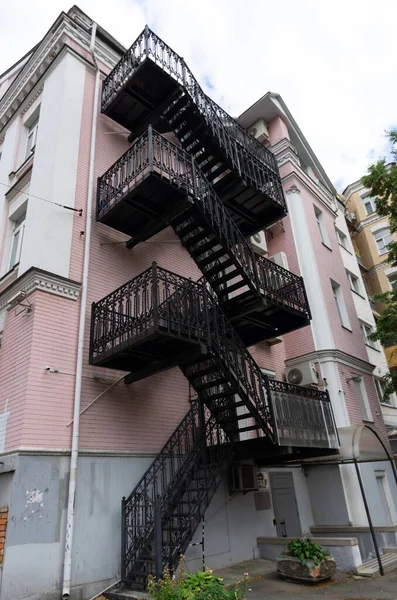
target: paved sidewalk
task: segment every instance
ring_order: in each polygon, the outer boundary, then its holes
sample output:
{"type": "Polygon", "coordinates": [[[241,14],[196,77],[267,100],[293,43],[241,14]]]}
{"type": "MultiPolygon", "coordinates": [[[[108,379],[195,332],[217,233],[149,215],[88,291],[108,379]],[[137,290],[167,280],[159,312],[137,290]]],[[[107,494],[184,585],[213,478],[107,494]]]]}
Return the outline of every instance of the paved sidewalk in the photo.
{"type": "Polygon", "coordinates": [[[373,579],[369,578],[356,579],[338,572],[330,581],[312,586],[299,585],[283,581],[277,575],[274,562],[260,559],[245,562],[235,566],[217,570],[215,574],[222,577],[226,585],[231,584],[237,580],[244,579],[244,573],[248,573],[249,582],[248,583],[247,600],[315,600],[326,597],[330,600],[397,600],[397,570],[384,576],[373,579]]]}

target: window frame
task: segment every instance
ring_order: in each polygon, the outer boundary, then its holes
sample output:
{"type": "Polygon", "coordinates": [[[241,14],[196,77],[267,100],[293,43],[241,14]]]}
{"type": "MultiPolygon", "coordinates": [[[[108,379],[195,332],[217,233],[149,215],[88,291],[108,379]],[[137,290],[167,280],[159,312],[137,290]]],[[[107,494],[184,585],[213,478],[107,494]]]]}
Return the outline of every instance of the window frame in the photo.
{"type": "Polygon", "coordinates": [[[8,267],[10,271],[19,263],[22,247],[25,227],[26,219],[26,210],[21,213],[19,217],[14,220],[14,225],[12,233],[11,245],[10,250],[8,267]],[[15,255],[13,261],[14,250],[15,248],[15,255]],[[15,240],[17,236],[17,241],[15,246],[15,240]],[[23,218],[22,222],[21,220],[22,216],[23,218]],[[20,222],[17,226],[17,224],[20,220],[20,222]]]}
{"type": "Polygon", "coordinates": [[[363,296],[361,283],[359,277],[347,269],[346,268],[346,272],[350,287],[351,290],[357,294],[361,296],[363,296]]]}
{"type": "Polygon", "coordinates": [[[363,377],[356,373],[352,373],[355,394],[359,404],[360,410],[360,416],[363,421],[368,421],[373,422],[373,418],[371,410],[369,403],[364,381],[363,377]]]}
{"type": "Polygon", "coordinates": [[[39,122],[39,116],[28,126],[26,126],[28,130],[26,140],[25,161],[34,154],[36,145],[37,137],[39,122]]]}
{"type": "Polygon", "coordinates": [[[324,245],[331,250],[331,246],[325,221],[324,220],[324,213],[313,203],[314,212],[318,230],[320,235],[320,239],[323,245],[324,245]]]}
{"type": "Polygon", "coordinates": [[[335,226],[336,235],[338,242],[339,245],[349,252],[350,252],[350,248],[348,246],[347,239],[348,241],[348,236],[337,227],[335,226]]]}
{"type": "Polygon", "coordinates": [[[378,399],[380,404],[390,407],[394,406],[390,395],[387,401],[385,401],[384,396],[387,387],[385,383],[380,378],[374,377],[374,383],[377,394],[378,399]],[[382,386],[384,386],[384,390],[382,392],[382,386]]]}
{"type": "Polygon", "coordinates": [[[362,198],[362,202],[367,216],[376,213],[376,197],[375,197],[368,195],[363,197],[362,198]],[[372,209],[370,213],[369,211],[368,213],[367,206],[365,206],[369,203],[372,209]]]}
{"type": "Polygon", "coordinates": [[[376,231],[372,232],[373,234],[378,253],[381,256],[388,253],[389,251],[387,247],[393,240],[392,235],[388,226],[380,228],[376,231]],[[382,235],[382,236],[378,238],[377,235],[387,231],[389,233],[386,235],[382,235]],[[379,248],[378,242],[383,242],[384,245],[383,248],[379,248]],[[391,239],[386,244],[385,241],[386,237],[391,239]]]}
{"type": "Polygon", "coordinates": [[[331,286],[335,303],[339,317],[341,326],[348,330],[353,331],[352,330],[347,310],[343,295],[342,289],[340,285],[336,282],[334,280],[330,279],[331,286]]]}
{"type": "Polygon", "coordinates": [[[389,282],[390,288],[391,286],[391,291],[397,291],[397,273],[394,273],[387,276],[389,282]],[[393,286],[393,282],[394,284],[396,287],[393,286]]]}
{"type": "Polygon", "coordinates": [[[365,344],[375,350],[379,350],[378,349],[376,341],[371,341],[368,337],[367,329],[368,330],[370,335],[373,331],[373,327],[367,323],[363,322],[364,321],[359,321],[361,333],[364,340],[365,344]]]}

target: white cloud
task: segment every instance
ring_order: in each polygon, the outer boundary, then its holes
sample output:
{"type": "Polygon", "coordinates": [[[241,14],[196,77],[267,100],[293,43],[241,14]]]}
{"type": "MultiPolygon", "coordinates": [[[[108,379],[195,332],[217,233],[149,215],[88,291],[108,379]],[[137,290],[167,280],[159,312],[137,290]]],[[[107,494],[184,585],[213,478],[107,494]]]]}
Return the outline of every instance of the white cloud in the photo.
{"type": "MultiPolygon", "coordinates": [[[[383,131],[397,122],[396,108],[397,82],[395,75],[395,45],[392,26],[397,16],[397,3],[393,0],[345,0],[285,0],[278,2],[267,0],[154,0],[114,0],[110,3],[91,0],[81,0],[78,6],[126,46],[130,45],[147,22],[175,51],[184,56],[189,66],[203,85],[207,82],[213,86],[209,91],[210,95],[235,117],[269,90],[280,93],[332,180],[341,187],[359,178],[373,158],[385,154],[387,146],[383,131]]],[[[16,0],[1,9],[0,36],[2,51],[0,57],[0,72],[14,62],[43,36],[61,10],[67,10],[70,6],[59,0],[16,0]]]]}

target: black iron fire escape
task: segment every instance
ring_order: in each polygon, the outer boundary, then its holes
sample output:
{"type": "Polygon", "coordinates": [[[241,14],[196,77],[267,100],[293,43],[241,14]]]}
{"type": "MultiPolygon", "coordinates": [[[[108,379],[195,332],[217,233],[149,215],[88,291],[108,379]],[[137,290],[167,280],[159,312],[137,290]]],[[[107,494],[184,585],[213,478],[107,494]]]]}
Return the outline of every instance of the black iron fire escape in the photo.
{"type": "Polygon", "coordinates": [[[153,264],[151,267],[92,306],[90,363],[127,371],[129,384],[170,367],[179,366],[197,394],[197,400],[123,505],[121,580],[128,585],[146,585],[148,574],[159,574],[166,565],[172,570],[185,550],[216,489],[235,446],[251,440],[274,451],[283,447],[337,448],[338,440],[328,393],[272,381],[264,376],[246,346],[308,325],[310,314],[302,278],[255,254],[245,238],[287,214],[276,161],[272,153],[262,146],[205,95],[182,60],[147,27],[103,83],[102,111],[132,132],[132,146],[98,181],[97,220],[130,236],[130,248],[170,225],[204,275],[196,283],[153,264]],[[172,130],[176,144],[160,133],[172,130]]]}

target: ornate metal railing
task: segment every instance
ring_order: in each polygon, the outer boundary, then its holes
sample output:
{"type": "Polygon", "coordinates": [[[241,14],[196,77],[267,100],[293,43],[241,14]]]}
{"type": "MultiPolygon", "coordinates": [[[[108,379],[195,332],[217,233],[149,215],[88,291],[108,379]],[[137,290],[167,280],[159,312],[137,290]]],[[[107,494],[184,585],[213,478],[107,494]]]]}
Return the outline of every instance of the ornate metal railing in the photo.
{"type": "Polygon", "coordinates": [[[193,402],[190,410],[175,430],[129,496],[122,499],[122,559],[121,580],[143,585],[147,583],[148,575],[162,573],[165,566],[175,570],[180,554],[184,552],[202,515],[203,508],[203,500],[207,500],[205,509],[209,502],[211,488],[225,460],[230,453],[231,445],[221,428],[207,411],[201,411],[197,402],[193,402]],[[200,477],[203,499],[197,493],[190,499],[189,492],[182,503],[183,495],[190,482],[200,477]],[[176,519],[179,526],[174,536],[163,536],[163,531],[169,529],[176,519]]]}
{"type": "Polygon", "coordinates": [[[92,304],[91,328],[90,361],[94,362],[99,358],[110,356],[156,328],[188,340],[207,342],[209,321],[208,312],[202,287],[187,279],[164,269],[158,268],[154,262],[151,267],[98,302],[92,304]]]}
{"type": "Polygon", "coordinates": [[[150,172],[154,172],[188,195],[216,232],[223,244],[229,247],[244,273],[247,285],[255,288],[277,303],[306,314],[310,319],[310,313],[302,278],[290,272],[266,258],[255,255],[253,251],[203,173],[197,168],[194,160],[189,154],[149,127],[147,132],[138,138],[127,152],[109,168],[107,172],[98,179],[97,206],[97,219],[101,218],[119,202],[150,172]]]}
{"type": "Polygon", "coordinates": [[[179,83],[190,96],[216,138],[219,140],[234,168],[245,178],[251,179],[265,193],[286,210],[286,206],[279,176],[277,162],[271,151],[263,146],[220,107],[204,93],[190,70],[186,65],[183,58],[178,55],[153,32],[147,26],[142,33],[127,51],[104,81],[102,91],[102,110],[105,111],[117,95],[127,83],[135,70],[147,59],[151,60],[179,83]]]}
{"type": "Polygon", "coordinates": [[[268,380],[268,387],[270,395],[270,401],[272,406],[279,444],[291,446],[335,449],[339,447],[339,439],[328,392],[312,388],[307,388],[286,383],[280,381],[268,380]]]}

